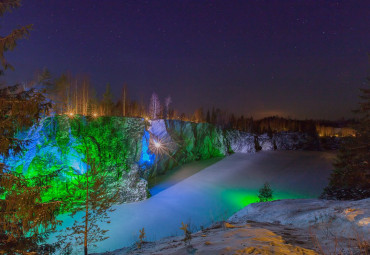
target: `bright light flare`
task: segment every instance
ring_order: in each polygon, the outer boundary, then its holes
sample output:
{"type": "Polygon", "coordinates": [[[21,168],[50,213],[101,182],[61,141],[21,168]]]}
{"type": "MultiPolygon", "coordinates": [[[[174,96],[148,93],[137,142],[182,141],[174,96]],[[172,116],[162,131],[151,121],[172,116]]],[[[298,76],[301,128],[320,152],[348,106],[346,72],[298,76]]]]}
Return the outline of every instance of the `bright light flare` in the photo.
{"type": "Polygon", "coordinates": [[[170,148],[169,150],[170,145],[169,144],[165,142],[165,140],[158,137],[151,137],[149,141],[149,147],[150,151],[156,155],[161,155],[166,154],[168,156],[170,148]]]}
{"type": "Polygon", "coordinates": [[[154,141],[154,146],[159,149],[161,147],[161,143],[157,141],[154,141]]]}

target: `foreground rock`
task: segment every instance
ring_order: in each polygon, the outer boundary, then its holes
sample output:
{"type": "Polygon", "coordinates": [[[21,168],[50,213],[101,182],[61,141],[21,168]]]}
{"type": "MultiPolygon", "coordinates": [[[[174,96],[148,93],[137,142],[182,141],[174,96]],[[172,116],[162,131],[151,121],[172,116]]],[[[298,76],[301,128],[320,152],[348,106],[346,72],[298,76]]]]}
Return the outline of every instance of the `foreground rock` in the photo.
{"type": "Polygon", "coordinates": [[[298,199],[296,200],[284,200],[262,203],[251,204],[232,216],[228,221],[214,224],[210,227],[192,234],[192,239],[190,245],[185,245],[182,237],[172,237],[149,243],[143,243],[139,250],[136,245],[105,254],[115,255],[124,254],[232,254],[368,254],[369,250],[370,210],[370,199],[358,201],[332,201],[312,199],[298,199]]]}
{"type": "Polygon", "coordinates": [[[185,245],[182,237],[167,238],[154,243],[143,243],[141,250],[135,246],[118,250],[110,253],[104,253],[107,255],[135,254],[177,254],[181,255],[194,254],[249,254],[319,254],[312,249],[313,245],[308,236],[294,229],[289,228],[276,224],[251,223],[245,224],[237,224],[233,225],[228,223],[217,223],[211,227],[198,232],[192,235],[191,245],[185,245]],[[295,238],[286,243],[283,237],[284,235],[289,237],[295,235],[295,238]]]}
{"type": "Polygon", "coordinates": [[[229,221],[233,223],[240,223],[252,220],[253,221],[281,224],[287,226],[304,230],[310,237],[319,251],[325,254],[358,254],[361,250],[365,254],[365,249],[369,250],[370,236],[370,198],[362,200],[356,201],[342,201],[309,199],[283,200],[264,203],[251,204],[232,216],[229,221]]]}

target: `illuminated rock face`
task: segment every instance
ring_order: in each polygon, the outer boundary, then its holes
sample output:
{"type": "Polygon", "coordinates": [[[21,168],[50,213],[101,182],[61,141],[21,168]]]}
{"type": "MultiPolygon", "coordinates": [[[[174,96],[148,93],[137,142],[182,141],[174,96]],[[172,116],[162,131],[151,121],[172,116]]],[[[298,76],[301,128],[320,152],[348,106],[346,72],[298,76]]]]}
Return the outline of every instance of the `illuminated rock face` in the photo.
{"type": "MultiPolygon", "coordinates": [[[[57,173],[55,178],[52,178],[47,184],[52,187],[45,196],[45,199],[56,197],[63,199],[63,197],[68,195],[68,187],[76,176],[85,172],[88,167],[86,163],[86,155],[87,149],[92,160],[96,161],[102,170],[107,171],[107,183],[120,185],[129,177],[141,184],[135,187],[142,189],[146,195],[146,182],[128,175],[130,173],[132,165],[140,160],[142,148],[142,139],[144,132],[144,120],[137,118],[105,117],[97,118],[91,118],[80,116],[74,116],[70,118],[66,116],[47,117],[41,121],[40,125],[34,127],[29,130],[18,135],[22,138],[25,138],[31,141],[25,149],[24,154],[17,157],[9,158],[5,163],[16,171],[21,172],[27,177],[33,177],[53,173],[57,173]]],[[[127,196],[132,200],[136,200],[132,197],[138,196],[141,200],[143,195],[137,195],[138,190],[131,189],[132,193],[127,196]]],[[[126,189],[125,194],[129,193],[126,189]]]]}
{"type": "Polygon", "coordinates": [[[118,187],[122,202],[131,202],[145,199],[147,192],[147,183],[145,179],[159,175],[174,167],[192,161],[225,156],[230,152],[245,153],[254,153],[258,147],[263,150],[293,150],[309,148],[313,140],[307,134],[297,133],[281,133],[275,134],[271,137],[265,134],[259,136],[234,130],[225,131],[218,127],[207,123],[200,123],[184,122],[176,120],[153,120],[146,123],[142,118],[104,117],[93,118],[81,116],[56,116],[43,119],[39,125],[19,134],[19,138],[31,141],[26,148],[23,155],[7,159],[5,163],[17,172],[23,172],[28,178],[57,172],[57,177],[48,183],[53,187],[46,196],[50,198],[56,195],[61,198],[68,193],[68,183],[77,175],[83,174],[88,168],[85,154],[88,149],[91,158],[100,164],[101,168],[108,172],[108,181],[110,185],[118,187]],[[150,146],[153,142],[161,144],[159,146],[150,146]]]}
{"type": "Polygon", "coordinates": [[[249,133],[243,132],[236,130],[230,130],[226,132],[226,138],[232,151],[238,153],[254,153],[256,152],[256,148],[254,140],[255,140],[254,135],[249,133]]]}
{"type": "Polygon", "coordinates": [[[184,122],[176,120],[153,120],[149,129],[149,132],[153,137],[158,138],[163,141],[164,151],[158,155],[155,163],[150,171],[145,174],[148,176],[154,176],[174,167],[192,161],[224,156],[228,154],[227,142],[222,129],[207,123],[200,123],[184,122]]]}
{"type": "Polygon", "coordinates": [[[5,162],[13,169],[24,173],[27,178],[57,172],[57,177],[48,182],[52,187],[46,196],[50,198],[56,196],[60,197],[67,196],[69,183],[77,175],[83,174],[88,168],[85,155],[88,148],[90,157],[98,163],[103,170],[108,171],[108,184],[114,186],[119,186],[120,202],[131,202],[145,199],[147,194],[147,182],[143,178],[154,176],[174,167],[192,161],[227,155],[227,145],[222,129],[206,123],[194,123],[169,120],[161,120],[151,121],[150,126],[146,127],[144,119],[138,118],[107,117],[93,118],[76,116],[57,116],[45,118],[40,124],[25,132],[19,134],[19,138],[27,138],[31,141],[25,149],[24,154],[18,157],[10,158],[5,162]],[[150,149],[150,140],[160,138],[166,148],[165,153],[156,153],[150,149]]]}
{"type": "Polygon", "coordinates": [[[120,183],[119,196],[120,194],[119,202],[135,202],[143,200],[147,199],[148,182],[142,178],[140,178],[139,167],[137,164],[135,164],[131,166],[131,171],[127,172],[124,173],[122,177],[122,182],[120,183]]]}

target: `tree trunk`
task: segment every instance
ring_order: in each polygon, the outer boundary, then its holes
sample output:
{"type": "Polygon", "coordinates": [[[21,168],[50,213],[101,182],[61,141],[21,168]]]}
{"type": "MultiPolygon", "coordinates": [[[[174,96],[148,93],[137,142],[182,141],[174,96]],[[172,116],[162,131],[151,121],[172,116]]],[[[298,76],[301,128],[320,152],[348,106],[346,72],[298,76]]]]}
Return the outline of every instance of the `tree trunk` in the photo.
{"type": "Polygon", "coordinates": [[[123,101],[122,99],[123,103],[123,116],[126,116],[126,85],[124,85],[123,90],[123,101]]]}
{"type": "Polygon", "coordinates": [[[88,208],[89,198],[89,182],[88,175],[88,171],[86,168],[86,192],[85,215],[85,222],[84,239],[84,254],[87,255],[88,255],[87,241],[88,233],[88,216],[89,212],[88,208]]]}

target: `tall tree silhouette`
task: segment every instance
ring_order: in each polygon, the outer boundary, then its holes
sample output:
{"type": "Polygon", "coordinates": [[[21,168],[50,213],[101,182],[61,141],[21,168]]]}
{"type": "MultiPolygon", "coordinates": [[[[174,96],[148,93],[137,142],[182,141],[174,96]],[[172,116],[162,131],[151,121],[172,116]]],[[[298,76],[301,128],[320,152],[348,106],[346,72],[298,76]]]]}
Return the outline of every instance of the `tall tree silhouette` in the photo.
{"type": "Polygon", "coordinates": [[[336,159],[334,164],[334,169],[331,175],[329,186],[324,190],[323,197],[341,199],[358,199],[370,197],[370,135],[370,78],[368,78],[367,88],[360,89],[361,93],[360,98],[359,108],[353,112],[359,115],[360,119],[359,123],[354,126],[356,133],[355,137],[348,138],[342,145],[336,159]]]}
{"type": "MultiPolygon", "coordinates": [[[[65,245],[63,248],[66,252],[76,244],[84,247],[84,254],[87,255],[88,251],[91,246],[96,246],[96,243],[104,240],[108,238],[106,235],[107,230],[102,229],[99,225],[99,222],[109,222],[108,212],[113,211],[111,207],[117,200],[119,196],[119,192],[112,192],[112,190],[118,190],[107,186],[108,172],[100,167],[100,165],[96,160],[89,151],[89,143],[87,143],[87,139],[83,136],[86,164],[87,165],[84,173],[76,177],[69,191],[73,200],[73,206],[71,210],[73,216],[80,212],[83,215],[75,221],[72,227],[67,228],[65,232],[59,237],[65,245]],[[76,195],[81,199],[75,200],[76,195]]],[[[96,140],[91,137],[87,137],[95,142],[96,140]]]]}
{"type": "Polygon", "coordinates": [[[112,95],[110,87],[110,86],[109,82],[106,86],[106,90],[104,94],[103,95],[103,100],[102,105],[103,103],[103,109],[104,115],[111,115],[112,113],[113,103],[112,99],[112,95]]]}
{"type": "Polygon", "coordinates": [[[156,119],[160,117],[160,111],[161,107],[159,99],[157,94],[153,92],[153,93],[150,100],[149,109],[149,115],[151,119],[156,119]]]}
{"type": "MultiPolygon", "coordinates": [[[[45,183],[45,178],[26,179],[21,173],[15,173],[3,163],[0,164],[0,254],[38,254],[49,253],[51,246],[40,245],[50,231],[54,230],[59,221],[56,220],[56,212],[61,202],[55,201],[41,201],[42,194],[49,188],[45,183]]],[[[47,113],[50,107],[50,103],[45,102],[44,96],[34,90],[25,91],[20,89],[18,85],[0,89],[0,157],[5,158],[21,154],[24,147],[31,140],[23,140],[16,137],[17,133],[31,126],[39,121],[40,117],[47,113]]],[[[1,64],[3,69],[14,68],[5,60],[4,53],[9,50],[13,50],[16,45],[16,41],[27,36],[32,25],[28,25],[14,30],[8,35],[4,37],[0,37],[0,54],[1,64]]],[[[1,17],[7,11],[20,6],[20,0],[5,0],[0,2],[0,13],[1,17]]]]}

